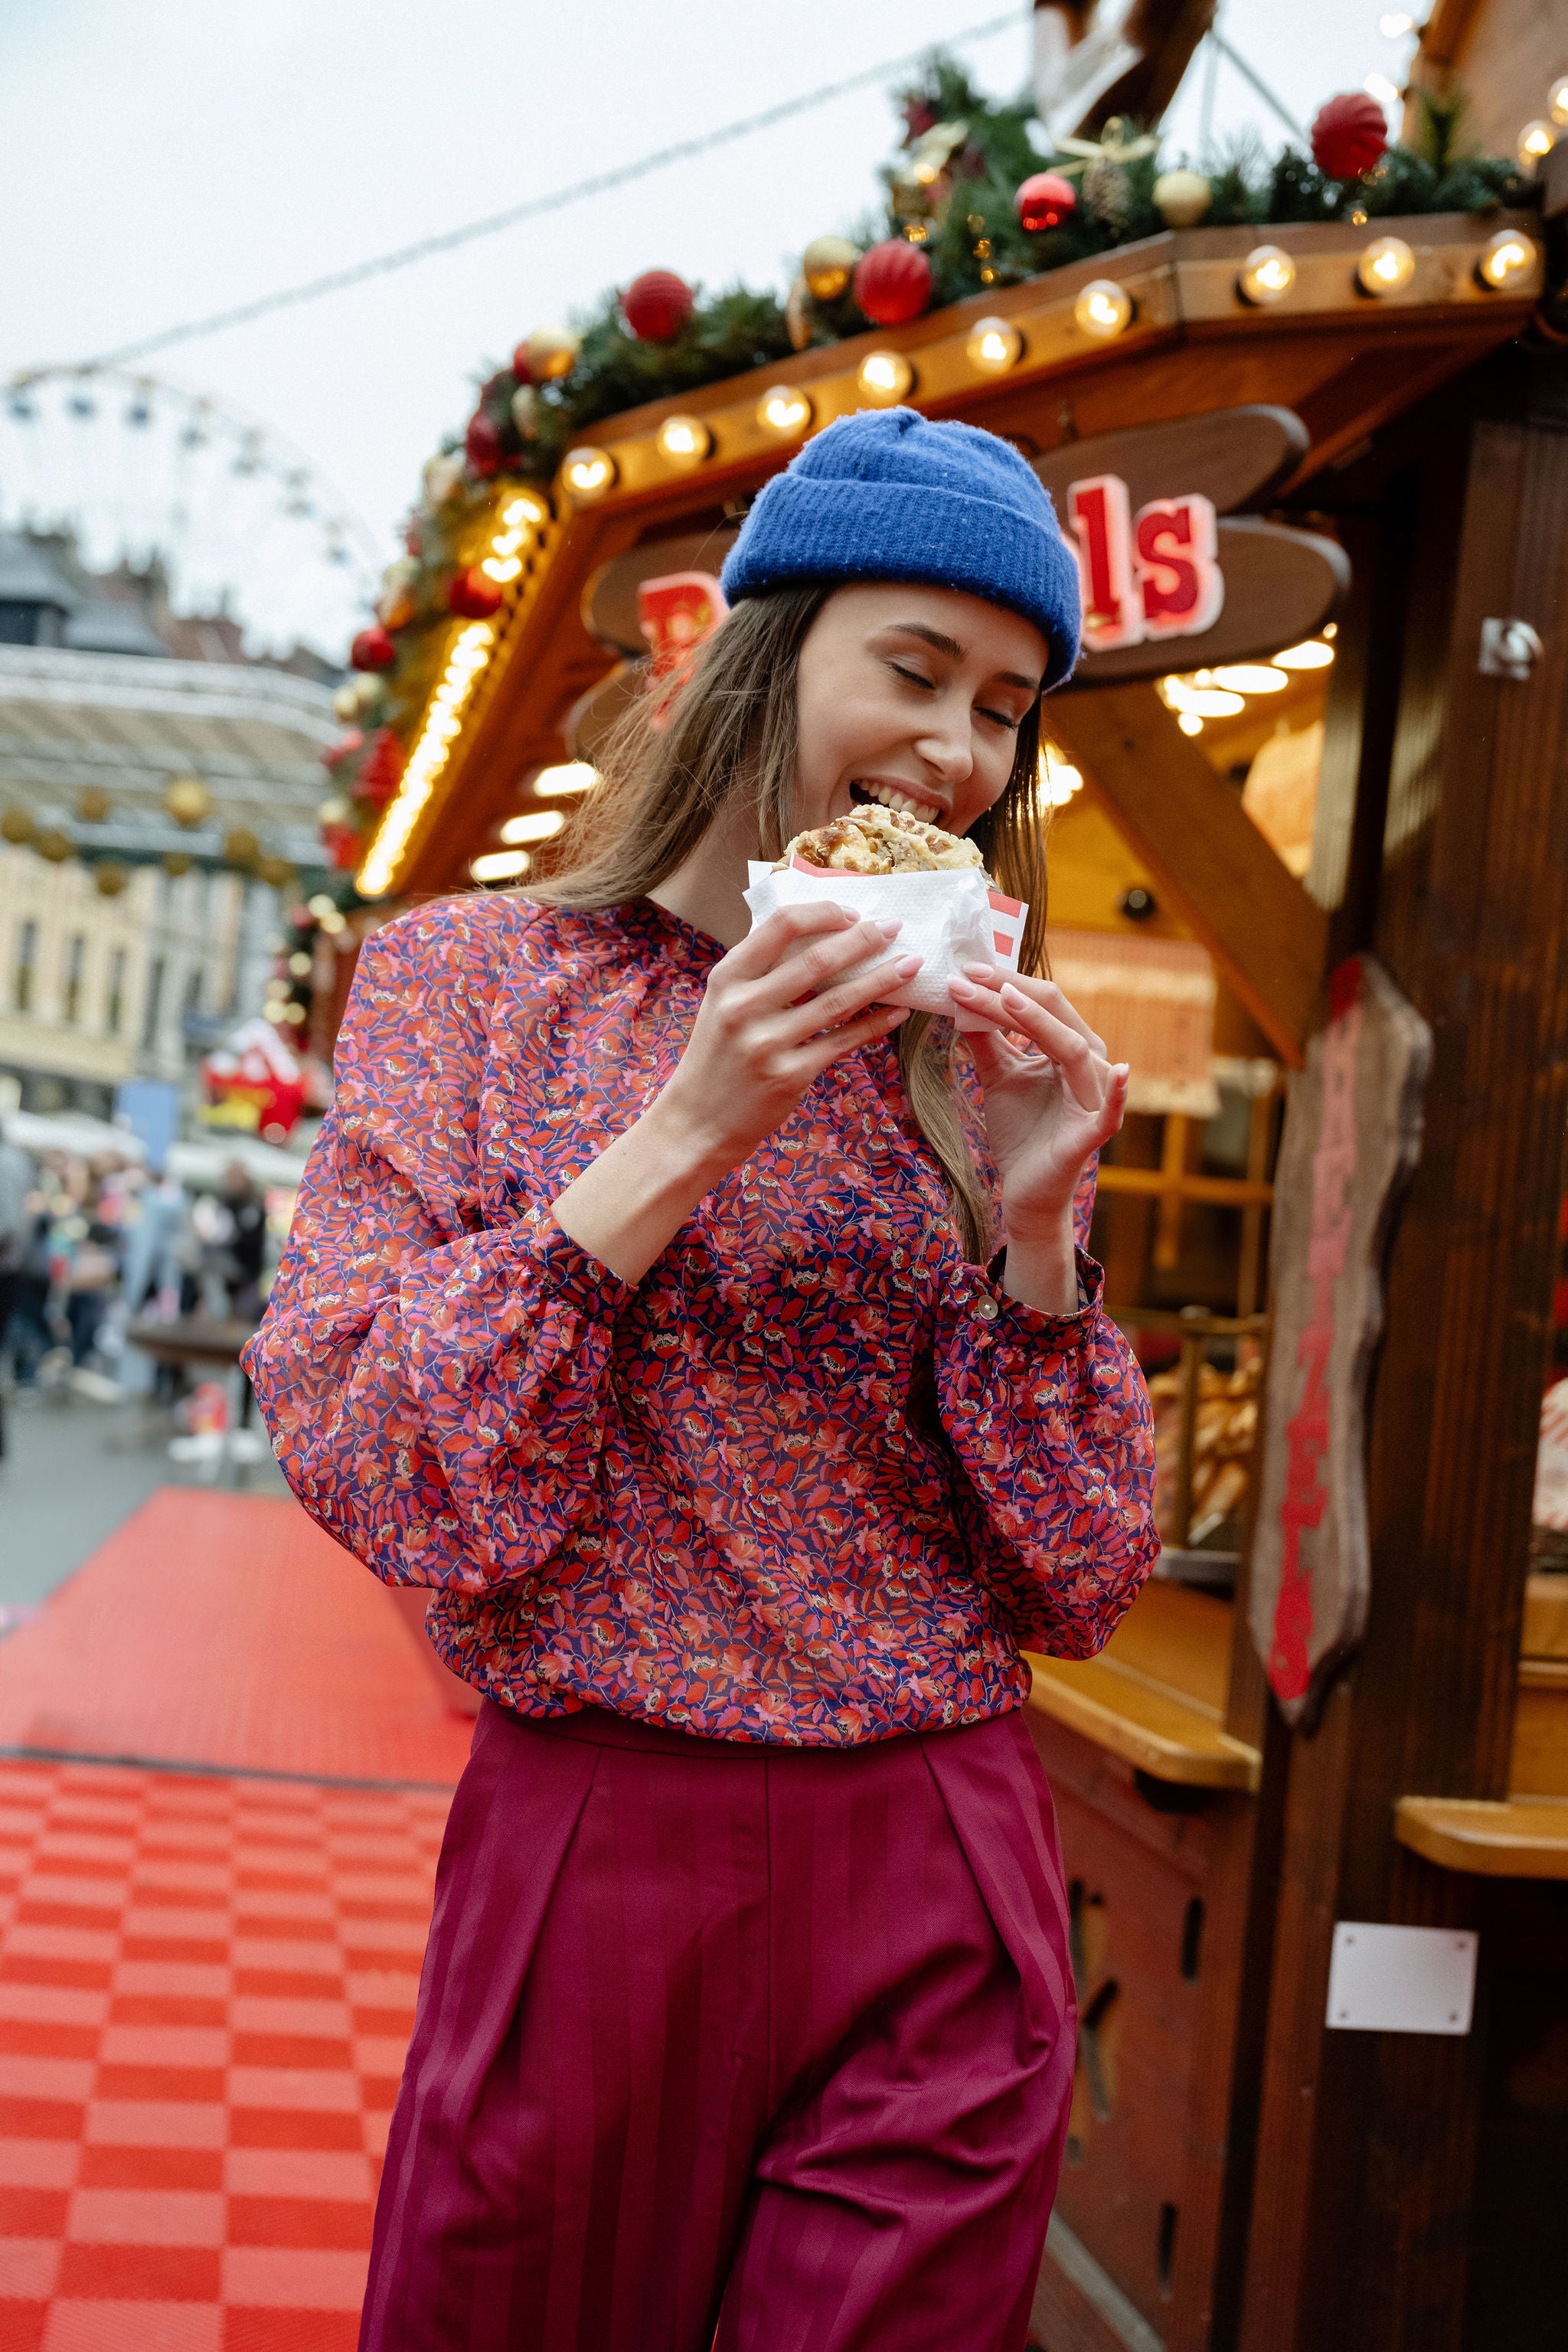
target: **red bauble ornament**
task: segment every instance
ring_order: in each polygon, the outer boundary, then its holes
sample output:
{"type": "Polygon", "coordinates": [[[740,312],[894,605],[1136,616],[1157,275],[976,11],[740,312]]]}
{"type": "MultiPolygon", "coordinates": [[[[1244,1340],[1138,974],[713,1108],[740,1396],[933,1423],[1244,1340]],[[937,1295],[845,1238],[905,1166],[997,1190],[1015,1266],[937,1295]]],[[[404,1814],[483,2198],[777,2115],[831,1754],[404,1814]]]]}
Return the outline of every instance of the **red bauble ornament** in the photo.
{"type": "Polygon", "coordinates": [[[394,796],[401,781],[405,763],[404,750],[395,733],[389,728],[383,728],[374,734],[353,789],[355,796],[381,808],[394,796]]]}
{"type": "Polygon", "coordinates": [[[661,342],[674,340],[689,319],[696,305],[693,290],[673,272],[654,269],[640,276],[622,294],[621,310],[629,332],[639,341],[661,342]]]}
{"type": "Polygon", "coordinates": [[[321,829],[321,843],[332,870],[346,871],[358,865],[361,854],[360,835],[348,825],[324,825],[321,829]]]}
{"type": "Polygon", "coordinates": [[[1078,208],[1078,194],[1071,182],[1058,173],[1047,172],[1032,175],[1019,185],[1014,201],[1022,227],[1029,234],[1042,234],[1060,226],[1078,208]]]}
{"type": "Polygon", "coordinates": [[[516,385],[520,386],[532,383],[532,372],[529,355],[528,339],[524,338],[516,347],[512,355],[511,369],[516,385]]]}
{"type": "Polygon", "coordinates": [[[388,669],[395,665],[397,657],[397,648],[390,633],[378,623],[361,631],[353,639],[350,651],[350,665],[357,670],[370,672],[388,669]]]}
{"type": "Polygon", "coordinates": [[[504,590],[476,565],[456,575],[447,588],[448,609],[458,617],[472,620],[489,619],[499,610],[504,601],[504,590]]]}
{"type": "Polygon", "coordinates": [[[906,323],[924,311],[931,295],[932,274],[930,260],[921,249],[902,237],[886,240],[869,248],[856,267],[853,282],[854,296],[864,315],[875,324],[889,326],[906,323]]]}
{"type": "Polygon", "coordinates": [[[1310,127],[1311,155],[1321,170],[1332,180],[1346,181],[1365,175],[1381,158],[1388,143],[1386,121],[1382,108],[1371,96],[1359,92],[1338,95],[1323,104],[1310,127]]]}
{"type": "Polygon", "coordinates": [[[470,418],[465,434],[465,457],[471,471],[481,478],[489,478],[500,469],[504,454],[500,430],[482,406],[470,418]]]}

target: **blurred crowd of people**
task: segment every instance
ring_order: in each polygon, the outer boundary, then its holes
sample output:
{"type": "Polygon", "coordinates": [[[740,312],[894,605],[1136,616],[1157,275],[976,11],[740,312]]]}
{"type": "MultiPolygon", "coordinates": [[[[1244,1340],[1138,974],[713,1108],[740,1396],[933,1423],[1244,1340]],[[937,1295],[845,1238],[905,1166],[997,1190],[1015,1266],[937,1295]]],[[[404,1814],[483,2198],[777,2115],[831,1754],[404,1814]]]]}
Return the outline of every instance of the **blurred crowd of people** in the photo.
{"type": "Polygon", "coordinates": [[[164,1321],[189,1317],[254,1323],[258,1320],[289,1204],[268,1199],[237,1159],[226,1167],[216,1192],[197,1192],[111,1151],[86,1158],[54,1149],[31,1154],[0,1136],[0,1377],[23,1402],[46,1386],[69,1384],[100,1399],[152,1384],[152,1372],[126,1346],[126,1327],[139,1318],[164,1321]]]}

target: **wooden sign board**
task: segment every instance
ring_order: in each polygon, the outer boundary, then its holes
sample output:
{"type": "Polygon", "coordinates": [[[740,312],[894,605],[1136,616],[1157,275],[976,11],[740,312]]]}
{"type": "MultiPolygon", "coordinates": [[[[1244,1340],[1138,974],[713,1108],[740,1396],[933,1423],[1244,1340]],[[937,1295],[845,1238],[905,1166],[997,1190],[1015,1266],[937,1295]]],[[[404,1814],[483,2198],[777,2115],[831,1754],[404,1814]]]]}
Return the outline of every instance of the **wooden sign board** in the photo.
{"type": "Polygon", "coordinates": [[[1331,977],[1329,1022],[1309,1042],[1305,1068],[1291,1076],[1276,1180],[1271,1248],[1274,1306],[1257,1517],[1251,1556],[1250,1626],[1271,1687],[1288,1720],[1310,1728],[1330,1680],[1364,1633],[1370,1590],[1363,1426],[1368,1380],[1383,1319],[1382,1266],[1399,1195],[1420,1153],[1423,1090],[1431,1058],[1432,1032],[1376,961],[1364,953],[1346,960],[1331,977]]]}
{"type": "Polygon", "coordinates": [[[739,531],[737,525],[723,525],[706,531],[649,541],[600,566],[589,578],[583,592],[582,617],[588,633],[605,644],[630,656],[645,656],[649,648],[643,629],[638,591],[651,579],[687,574],[718,575],[739,531]]]}

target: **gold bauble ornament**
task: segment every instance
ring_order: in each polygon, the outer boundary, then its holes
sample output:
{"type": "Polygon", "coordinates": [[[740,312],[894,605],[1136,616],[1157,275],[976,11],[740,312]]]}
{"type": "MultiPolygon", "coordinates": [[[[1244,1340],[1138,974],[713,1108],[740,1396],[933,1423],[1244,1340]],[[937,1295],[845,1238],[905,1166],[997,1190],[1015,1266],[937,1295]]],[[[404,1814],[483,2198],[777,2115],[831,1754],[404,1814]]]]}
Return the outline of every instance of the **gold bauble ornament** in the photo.
{"type": "Polygon", "coordinates": [[[350,822],[351,812],[348,802],[341,796],[331,796],[319,803],[316,813],[319,824],[324,827],[340,825],[350,822]]]}
{"type": "Polygon", "coordinates": [[[33,839],[36,829],[36,823],[30,813],[21,807],[10,806],[0,813],[0,838],[14,845],[24,845],[33,839]]]}
{"type": "Polygon", "coordinates": [[[258,877],[261,881],[280,891],[289,888],[297,879],[295,867],[285,858],[268,856],[260,859],[256,869],[258,877]]]}
{"type": "Polygon", "coordinates": [[[828,235],[816,237],[808,244],[802,257],[802,272],[812,298],[818,301],[835,301],[846,289],[861,256],[858,247],[842,236],[828,235]]]}
{"type": "Polygon", "coordinates": [[[196,776],[176,778],[169,786],[164,797],[164,806],[167,813],[178,824],[188,829],[201,825],[211,814],[213,805],[210,793],[205,783],[196,776]]]}
{"type": "Polygon", "coordinates": [[[536,329],[527,339],[526,351],[531,375],[536,383],[558,379],[569,373],[576,362],[580,351],[580,339],[568,328],[557,324],[536,329]]]}
{"type": "Polygon", "coordinates": [[[426,499],[433,508],[446,503],[453,495],[463,479],[462,459],[449,454],[437,454],[427,460],[423,469],[422,479],[426,499]]]}
{"type": "Polygon", "coordinates": [[[110,898],[117,897],[124,891],[129,878],[127,869],[118,863],[107,862],[95,865],[93,871],[94,885],[99,894],[110,898]]]}
{"type": "Polygon", "coordinates": [[[194,862],[192,856],[185,853],[172,851],[164,854],[162,862],[163,870],[173,878],[178,879],[191,871],[194,862]]]}
{"type": "Polygon", "coordinates": [[[1200,173],[1185,169],[1178,169],[1161,173],[1154,182],[1152,197],[1167,228],[1177,230],[1194,226],[1207,213],[1213,202],[1213,191],[1209,181],[1200,173]]]}
{"type": "Polygon", "coordinates": [[[515,428],[523,439],[536,438],[539,428],[539,412],[537,396],[531,384],[518,385],[511,397],[510,411],[515,428]]]}
{"type": "Polygon", "coordinates": [[[78,801],[78,816],[84,823],[98,824],[104,822],[110,814],[112,803],[110,793],[100,786],[86,786],[79,794],[78,801]]]}
{"type": "Polygon", "coordinates": [[[355,685],[350,684],[338,688],[332,698],[332,707],[335,716],[345,723],[351,722],[358,715],[360,707],[355,685]]]}
{"type": "Polygon", "coordinates": [[[59,829],[51,827],[37,833],[33,838],[33,846],[38,855],[50,863],[62,864],[69,860],[75,854],[74,845],[68,837],[59,829]]]}
{"type": "Polygon", "coordinates": [[[248,827],[233,827],[226,833],[224,839],[224,856],[226,863],[237,868],[253,868],[261,856],[261,845],[257,835],[248,827]]]}

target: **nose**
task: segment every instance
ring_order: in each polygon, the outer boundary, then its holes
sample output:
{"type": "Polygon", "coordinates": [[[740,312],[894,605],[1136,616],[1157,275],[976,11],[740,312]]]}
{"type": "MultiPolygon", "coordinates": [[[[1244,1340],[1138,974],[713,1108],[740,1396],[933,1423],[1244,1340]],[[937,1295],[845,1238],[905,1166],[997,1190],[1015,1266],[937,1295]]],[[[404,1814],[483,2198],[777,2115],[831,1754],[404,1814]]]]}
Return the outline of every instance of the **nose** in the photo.
{"type": "Polygon", "coordinates": [[[967,698],[946,696],[922,712],[921,728],[913,747],[937,780],[952,790],[963,784],[973,772],[973,761],[971,713],[967,698]]]}

